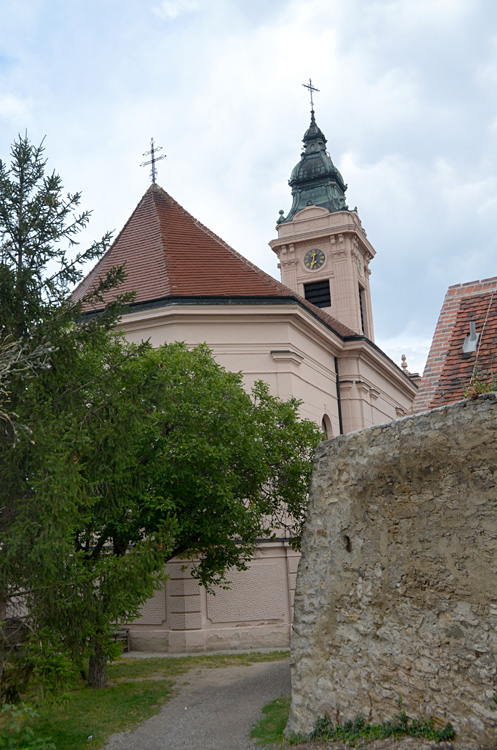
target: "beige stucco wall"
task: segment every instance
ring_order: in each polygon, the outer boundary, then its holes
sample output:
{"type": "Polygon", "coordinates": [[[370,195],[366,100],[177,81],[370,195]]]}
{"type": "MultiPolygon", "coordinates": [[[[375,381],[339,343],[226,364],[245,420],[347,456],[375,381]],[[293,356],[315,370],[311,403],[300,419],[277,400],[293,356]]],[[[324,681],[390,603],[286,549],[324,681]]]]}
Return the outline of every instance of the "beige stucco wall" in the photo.
{"type": "MultiPolygon", "coordinates": [[[[173,305],[134,312],[123,317],[121,325],[129,339],[137,342],[149,339],[154,347],[178,339],[192,346],[206,341],[221,365],[232,371],[242,371],[246,388],[260,378],[269,384],[272,394],[284,399],[294,396],[302,401],[300,415],[321,425],[324,415],[329,419],[333,436],[340,433],[335,366],[338,357],[340,378],[346,381],[341,388],[343,429],[348,432],[371,424],[390,420],[410,409],[415,390],[403,373],[365,341],[346,343],[316,320],[307,310],[297,305],[232,305],[173,305]]],[[[163,591],[144,607],[142,617],[130,625],[132,647],[138,649],[178,651],[209,650],[224,648],[289,645],[293,590],[297,558],[286,546],[277,544],[263,547],[247,573],[233,573],[231,590],[227,593],[220,590],[213,599],[191,579],[187,571],[181,570],[184,563],[171,563],[168,569],[171,577],[163,591]],[[222,601],[229,611],[221,621],[216,613],[222,601]],[[278,613],[264,609],[264,602],[278,605],[278,613]]]]}
{"type": "Polygon", "coordinates": [[[292,706],[288,731],[310,731],[318,717],[326,712],[335,720],[352,719],[358,714],[379,722],[396,713],[399,696],[408,715],[419,719],[433,718],[437,727],[451,721],[460,738],[494,745],[497,737],[497,600],[497,394],[489,394],[474,401],[467,401],[326,442],[318,448],[295,596],[295,617],[292,641],[292,706]]]}
{"type": "Polygon", "coordinates": [[[229,577],[231,584],[230,589],[217,588],[210,594],[190,576],[191,562],[177,559],[167,564],[168,579],[165,586],[142,609],[142,616],[129,625],[131,649],[176,652],[210,651],[242,648],[289,647],[294,587],[299,556],[286,543],[268,542],[260,545],[247,571],[232,571],[229,577]]]}
{"type": "Polygon", "coordinates": [[[127,337],[135,341],[150,339],[153,346],[181,339],[191,346],[206,342],[220,364],[232,371],[242,371],[245,385],[249,389],[259,378],[268,383],[273,394],[283,398],[294,396],[302,401],[301,415],[320,424],[324,413],[328,414],[332,422],[334,435],[339,433],[334,364],[334,354],[339,352],[339,339],[331,333],[324,335],[317,330],[310,316],[295,306],[284,307],[280,305],[249,306],[239,305],[234,306],[214,305],[193,307],[184,305],[131,314],[122,319],[127,337]]]}
{"type": "Polygon", "coordinates": [[[301,416],[313,420],[320,426],[325,413],[330,418],[333,435],[340,435],[336,384],[335,357],[339,360],[339,379],[346,381],[341,389],[343,404],[343,432],[349,432],[396,418],[410,411],[416,390],[400,369],[365,341],[345,342],[320,323],[305,309],[297,305],[198,305],[175,305],[128,314],[121,321],[128,338],[136,342],[149,339],[154,347],[178,339],[192,346],[206,341],[219,363],[231,371],[243,371],[245,385],[250,388],[256,380],[262,379],[269,384],[272,394],[285,399],[293,396],[302,401],[301,416]]]}

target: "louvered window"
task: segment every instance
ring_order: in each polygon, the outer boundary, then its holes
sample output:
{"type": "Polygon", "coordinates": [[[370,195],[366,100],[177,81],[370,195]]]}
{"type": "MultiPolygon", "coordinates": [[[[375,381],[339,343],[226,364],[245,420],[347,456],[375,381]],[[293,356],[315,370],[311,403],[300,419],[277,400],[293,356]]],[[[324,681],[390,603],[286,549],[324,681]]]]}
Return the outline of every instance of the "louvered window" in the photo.
{"type": "Polygon", "coordinates": [[[320,308],[327,307],[331,305],[329,280],[325,280],[307,284],[304,285],[304,291],[305,299],[320,308]]]}

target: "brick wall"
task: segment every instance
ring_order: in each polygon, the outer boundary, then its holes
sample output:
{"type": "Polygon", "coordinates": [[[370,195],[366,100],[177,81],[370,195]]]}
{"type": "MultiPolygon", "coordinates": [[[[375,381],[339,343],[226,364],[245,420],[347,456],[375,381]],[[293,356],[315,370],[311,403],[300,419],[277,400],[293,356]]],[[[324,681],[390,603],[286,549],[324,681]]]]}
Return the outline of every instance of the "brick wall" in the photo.
{"type": "Polygon", "coordinates": [[[447,292],[437,324],[424,372],[422,382],[414,401],[413,412],[418,413],[428,410],[435,396],[437,388],[449,347],[451,336],[456,320],[461,300],[497,289],[497,277],[488,279],[451,286],[447,292]]]}

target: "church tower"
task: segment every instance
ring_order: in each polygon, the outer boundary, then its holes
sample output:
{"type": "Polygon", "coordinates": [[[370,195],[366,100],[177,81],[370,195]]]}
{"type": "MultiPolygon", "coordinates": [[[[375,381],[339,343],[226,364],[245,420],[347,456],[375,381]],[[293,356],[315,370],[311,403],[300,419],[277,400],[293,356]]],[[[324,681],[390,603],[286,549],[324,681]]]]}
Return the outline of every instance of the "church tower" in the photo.
{"type": "Polygon", "coordinates": [[[303,137],[304,146],[299,163],[294,167],[289,182],[292,190],[293,202],[287,217],[282,210],[277,223],[278,238],[269,243],[278,258],[282,283],[328,313],[355,332],[374,341],[373,323],[369,279],[369,264],[375,254],[363,228],[356,209],[350,211],[345,201],[346,186],[339,171],[334,165],[326,149],[327,140],[315,121],[315,113],[312,107],[310,125],[303,137]]]}

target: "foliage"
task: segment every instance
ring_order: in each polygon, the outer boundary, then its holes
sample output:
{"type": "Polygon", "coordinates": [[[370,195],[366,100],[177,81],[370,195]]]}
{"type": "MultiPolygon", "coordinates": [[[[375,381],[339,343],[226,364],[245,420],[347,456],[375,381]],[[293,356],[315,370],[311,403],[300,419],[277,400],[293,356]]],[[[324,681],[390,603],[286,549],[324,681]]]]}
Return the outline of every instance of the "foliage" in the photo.
{"type": "Polygon", "coordinates": [[[22,645],[18,646],[11,654],[4,673],[4,683],[6,691],[13,697],[27,694],[30,701],[47,700],[52,697],[59,695],[62,690],[76,680],[78,676],[74,665],[65,652],[61,651],[58,637],[49,629],[45,628],[31,634],[22,645]]]}
{"type": "MultiPolygon", "coordinates": [[[[71,436],[64,431],[72,419],[64,401],[81,386],[70,379],[77,369],[78,353],[88,346],[104,347],[118,311],[129,296],[119,295],[98,320],[74,322],[80,316],[83,301],[76,302],[67,297],[68,288],[82,277],[82,263],[97,258],[105,249],[109,235],[82,252],[75,251],[76,235],[88,224],[89,212],[75,213],[80,201],[80,193],[63,195],[61,178],[54,173],[47,175],[42,146],[36,147],[30,144],[27,137],[19,137],[12,147],[10,168],[0,160],[0,379],[0,407],[4,429],[0,445],[0,465],[2,480],[0,491],[0,622],[4,620],[13,604],[25,611],[28,600],[34,614],[33,593],[49,592],[51,579],[57,576],[68,561],[73,540],[76,511],[76,483],[74,473],[69,470],[67,452],[71,436]],[[48,484],[68,482],[64,497],[51,495],[48,484]],[[54,427],[58,421],[60,441],[56,446],[49,441],[56,433],[54,427]],[[44,445],[46,427],[48,440],[44,445]]],[[[110,275],[98,283],[96,291],[83,300],[88,304],[98,303],[104,290],[124,277],[123,269],[113,269],[110,275]]],[[[5,659],[14,644],[8,643],[0,626],[0,684],[5,659]]]]}
{"type": "Polygon", "coordinates": [[[497,391],[497,375],[491,373],[485,377],[478,371],[478,363],[476,363],[471,381],[469,386],[464,386],[463,391],[465,398],[468,398],[472,400],[477,400],[478,396],[487,393],[497,391]]]}
{"type": "Polygon", "coordinates": [[[19,705],[3,704],[0,714],[0,748],[7,750],[56,750],[56,746],[51,740],[51,738],[37,737],[34,730],[30,725],[36,718],[38,714],[35,710],[22,703],[19,705]]]}
{"type": "Polygon", "coordinates": [[[16,441],[19,430],[26,429],[17,423],[17,414],[9,408],[10,398],[9,386],[12,379],[20,376],[24,378],[33,377],[39,370],[49,366],[49,359],[51,350],[50,346],[41,344],[33,348],[25,345],[20,341],[15,341],[9,336],[0,337],[0,429],[4,429],[0,439],[8,441],[16,441]]]}
{"type": "MultiPolygon", "coordinates": [[[[262,383],[256,387],[256,402],[243,389],[240,375],[225,371],[212,357],[205,345],[189,351],[184,344],[171,344],[155,349],[143,347],[137,357],[133,348],[116,336],[110,345],[82,349],[71,375],[80,388],[67,389],[66,370],[58,393],[64,389],[64,406],[55,410],[53,398],[43,400],[57,375],[57,367],[42,375],[29,388],[29,410],[34,416],[32,442],[17,446],[11,469],[15,479],[22,470],[37,503],[30,511],[30,521],[47,538],[44,545],[38,532],[32,545],[24,543],[25,566],[45,569],[45,585],[29,596],[38,623],[57,627],[63,645],[77,658],[81,659],[91,642],[98,641],[105,659],[112,655],[111,623],[131,619],[164,577],[164,562],[177,554],[197,555],[199,562],[192,573],[207,585],[223,580],[229,567],[245,568],[257,538],[270,534],[270,527],[280,520],[280,506],[285,504],[296,535],[302,523],[311,452],[320,435],[312,424],[298,420],[297,403],[282,402],[270,396],[262,383]],[[49,550],[58,552],[48,570],[46,559],[49,550]],[[278,439],[281,445],[275,457],[270,444],[278,439]],[[299,469],[291,467],[292,454],[299,469]]],[[[26,531],[27,519],[22,517],[18,535],[26,531]]]]}
{"type": "Polygon", "coordinates": [[[365,718],[359,715],[353,720],[346,721],[342,724],[333,722],[327,715],[317,720],[314,730],[309,734],[309,739],[322,739],[345,742],[349,747],[355,747],[359,741],[369,741],[375,739],[392,737],[397,739],[403,736],[422,737],[439,742],[455,739],[455,732],[451,724],[447,723],[443,729],[438,730],[434,729],[433,720],[422,722],[415,719],[411,720],[403,710],[392,719],[378,724],[370,724],[366,722],[365,718]]]}
{"type": "Polygon", "coordinates": [[[82,264],[99,258],[111,238],[109,234],[83,252],[71,252],[77,244],[76,236],[88,223],[91,212],[75,213],[81,201],[81,193],[63,195],[62,179],[56,173],[46,174],[43,143],[37,147],[31,144],[26,136],[15,141],[11,149],[11,167],[0,160],[0,298],[2,302],[2,317],[0,323],[0,333],[10,333],[16,340],[33,333],[40,323],[54,322],[59,326],[61,313],[66,314],[72,306],[68,300],[68,291],[83,275],[82,264]],[[68,243],[66,248],[59,247],[61,241],[68,243]]]}
{"type": "MultiPolygon", "coordinates": [[[[229,568],[245,568],[258,537],[269,535],[276,524],[297,541],[302,527],[313,450],[320,437],[316,426],[298,417],[299,402],[275,399],[263,383],[256,384],[252,397],[243,388],[241,375],[224,371],[204,345],[189,351],[184,343],[169,344],[154,350],[148,344],[132,345],[115,331],[116,315],[130,296],[120,295],[98,315],[83,314],[83,305],[102,306],[103,293],[123,279],[123,269],[115,269],[78,303],[67,296],[68,288],[82,276],[81,263],[97,258],[105,248],[108,236],[88,250],[69,255],[77,233],[87,224],[89,213],[75,214],[81,195],[63,195],[59,176],[46,174],[42,146],[34,148],[25,137],[13,145],[10,170],[0,161],[0,338],[7,344],[6,378],[0,387],[9,398],[9,411],[25,428],[12,439],[0,441],[0,622],[6,618],[7,605],[16,604],[29,613],[31,629],[48,644],[53,633],[60,653],[15,647],[26,660],[25,673],[37,674],[32,662],[69,655],[78,666],[90,655],[90,683],[105,684],[104,665],[117,651],[112,639],[112,622],[129,621],[164,578],[164,563],[175,554],[198,557],[193,574],[207,586],[224,581],[229,568]]],[[[0,627],[0,681],[8,644],[0,627]]]]}

